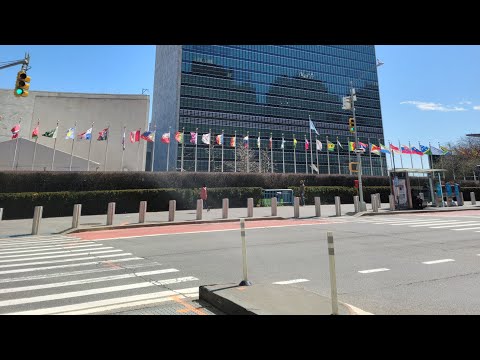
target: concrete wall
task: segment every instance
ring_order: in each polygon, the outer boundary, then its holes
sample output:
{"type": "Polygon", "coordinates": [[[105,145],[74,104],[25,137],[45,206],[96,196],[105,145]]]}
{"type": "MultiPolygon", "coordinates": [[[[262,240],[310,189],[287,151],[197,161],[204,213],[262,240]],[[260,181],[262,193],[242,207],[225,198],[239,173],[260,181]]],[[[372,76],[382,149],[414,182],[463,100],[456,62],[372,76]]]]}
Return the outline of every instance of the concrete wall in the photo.
{"type": "Polygon", "coordinates": [[[153,100],[152,113],[152,124],[156,124],[158,141],[155,142],[154,161],[154,171],[166,171],[167,159],[167,145],[160,141],[162,134],[168,132],[171,127],[171,141],[169,157],[169,171],[175,171],[176,167],[177,151],[178,145],[174,138],[175,131],[178,131],[180,99],[181,71],[182,49],[182,45],[160,45],[156,47],[156,57],[153,100]]]}
{"type": "MultiPolygon", "coordinates": [[[[65,140],[66,131],[77,122],[76,135],[81,133],[93,126],[90,160],[99,164],[99,170],[104,170],[107,141],[97,141],[98,133],[109,125],[110,128],[106,170],[119,171],[121,167],[123,126],[126,126],[126,149],[124,153],[124,160],[123,169],[128,171],[145,170],[145,162],[146,142],[142,139],[140,143],[129,143],[129,132],[140,128],[142,132],[148,127],[149,105],[149,95],[88,94],[30,91],[28,97],[24,98],[15,97],[12,90],[0,90],[0,142],[7,141],[11,138],[10,129],[19,122],[21,127],[20,136],[26,139],[31,139],[31,133],[38,121],[40,122],[38,144],[54,149],[54,139],[41,136],[44,132],[54,129],[59,121],[59,129],[56,144],[57,152],[69,154],[66,158],[60,155],[55,160],[54,170],[68,170],[72,144],[72,140],[65,140]]],[[[76,137],[74,145],[74,156],[80,158],[87,159],[90,141],[80,140],[76,137]]],[[[12,165],[12,158],[10,153],[0,152],[0,169],[10,169],[12,165]]],[[[51,161],[41,155],[38,161],[38,168],[43,170],[44,166],[51,167],[51,161]]],[[[76,166],[72,166],[72,170],[87,170],[87,161],[75,161],[76,166]]],[[[25,146],[22,158],[31,157],[34,153],[27,154],[25,146]]],[[[18,164],[18,170],[22,170],[23,162],[18,164]]],[[[90,163],[90,170],[96,170],[90,163]]],[[[31,170],[31,163],[26,170],[31,170]]]]}

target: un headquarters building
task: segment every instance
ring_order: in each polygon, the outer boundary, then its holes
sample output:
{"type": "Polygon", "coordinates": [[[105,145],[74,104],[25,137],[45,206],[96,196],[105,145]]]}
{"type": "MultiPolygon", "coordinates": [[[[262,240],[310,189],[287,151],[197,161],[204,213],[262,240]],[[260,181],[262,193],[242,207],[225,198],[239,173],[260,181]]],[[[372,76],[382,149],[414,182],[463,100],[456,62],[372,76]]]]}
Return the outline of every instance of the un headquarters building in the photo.
{"type": "MultiPolygon", "coordinates": [[[[157,131],[154,146],[153,171],[177,171],[273,172],[304,173],[318,169],[320,174],[347,174],[349,161],[355,161],[355,153],[349,151],[349,142],[354,142],[354,134],[350,133],[348,122],[353,112],[342,108],[344,96],[349,96],[352,82],[356,93],[355,107],[357,124],[358,140],[365,144],[385,144],[383,132],[375,49],[373,45],[328,45],[164,45],[156,47],[156,56],[152,119],[157,131]],[[313,131],[310,139],[310,118],[319,135],[313,131]],[[170,144],[163,136],[170,132],[170,144]]],[[[385,155],[370,154],[369,149],[362,155],[363,175],[387,175],[385,155]]]]}

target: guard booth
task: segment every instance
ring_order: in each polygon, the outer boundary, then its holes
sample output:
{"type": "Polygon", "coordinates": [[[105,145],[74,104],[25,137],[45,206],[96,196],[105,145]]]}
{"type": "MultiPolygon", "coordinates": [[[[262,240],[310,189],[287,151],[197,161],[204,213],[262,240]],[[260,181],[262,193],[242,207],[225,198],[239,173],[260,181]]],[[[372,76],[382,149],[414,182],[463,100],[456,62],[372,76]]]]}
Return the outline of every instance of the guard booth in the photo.
{"type": "Polygon", "coordinates": [[[277,199],[277,204],[282,205],[293,205],[293,190],[291,189],[263,189],[262,192],[262,206],[270,206],[271,204],[271,198],[276,197],[277,199]]]}
{"type": "MultiPolygon", "coordinates": [[[[421,198],[421,207],[432,206],[442,206],[446,203],[438,199],[443,199],[447,200],[445,196],[446,192],[442,190],[445,186],[441,180],[441,174],[447,171],[444,169],[426,169],[404,168],[400,168],[394,170],[389,173],[391,192],[394,196],[395,202],[395,209],[399,210],[419,208],[421,198]]],[[[458,197],[460,196],[458,187],[458,197]]]]}

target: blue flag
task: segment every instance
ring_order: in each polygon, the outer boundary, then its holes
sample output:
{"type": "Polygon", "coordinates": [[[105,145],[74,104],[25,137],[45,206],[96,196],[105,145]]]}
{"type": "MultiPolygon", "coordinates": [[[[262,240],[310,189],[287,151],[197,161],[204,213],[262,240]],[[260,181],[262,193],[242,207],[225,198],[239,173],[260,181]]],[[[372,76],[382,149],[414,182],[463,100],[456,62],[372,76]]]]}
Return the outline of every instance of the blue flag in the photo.
{"type": "Polygon", "coordinates": [[[310,130],[313,130],[318,136],[319,134],[314,125],[312,121],[311,120],[310,118],[309,121],[310,130]]]}

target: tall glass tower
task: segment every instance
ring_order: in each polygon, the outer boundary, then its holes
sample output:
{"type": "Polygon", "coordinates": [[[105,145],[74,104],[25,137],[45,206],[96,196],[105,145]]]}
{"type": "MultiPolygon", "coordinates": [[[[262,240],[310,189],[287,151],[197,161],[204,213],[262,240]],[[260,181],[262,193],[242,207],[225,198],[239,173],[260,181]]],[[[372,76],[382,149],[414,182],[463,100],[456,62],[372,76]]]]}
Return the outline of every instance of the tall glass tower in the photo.
{"type": "MultiPolygon", "coordinates": [[[[348,143],[354,141],[354,135],[349,132],[348,121],[352,111],[342,109],[343,97],[350,96],[351,82],[357,92],[355,106],[359,141],[366,144],[385,144],[380,105],[375,49],[372,45],[345,45],[341,46],[305,45],[171,45],[157,46],[153,103],[153,122],[158,130],[155,148],[154,171],[166,171],[168,145],[160,141],[161,134],[171,131],[171,141],[169,153],[169,171],[181,170],[183,148],[183,171],[195,171],[195,158],[197,171],[222,171],[222,152],[223,156],[223,171],[272,172],[284,172],[311,173],[318,163],[319,174],[349,174],[348,163],[355,160],[355,154],[349,151],[348,143]],[[174,138],[177,131],[184,134],[184,145],[179,144],[174,138]],[[309,132],[309,118],[320,135],[309,132]],[[202,143],[202,135],[210,133],[210,144],[202,143]],[[223,134],[223,146],[217,143],[217,135],[223,134]],[[192,133],[198,133],[196,146],[192,140],[192,133]],[[317,151],[316,140],[321,141],[322,149],[317,151]],[[236,135],[235,148],[230,140],[236,135]],[[331,144],[328,152],[327,139],[331,144]],[[244,139],[248,134],[248,142],[244,139]]],[[[362,155],[363,175],[385,175],[387,167],[384,155],[369,154],[369,149],[362,155]]]]}

